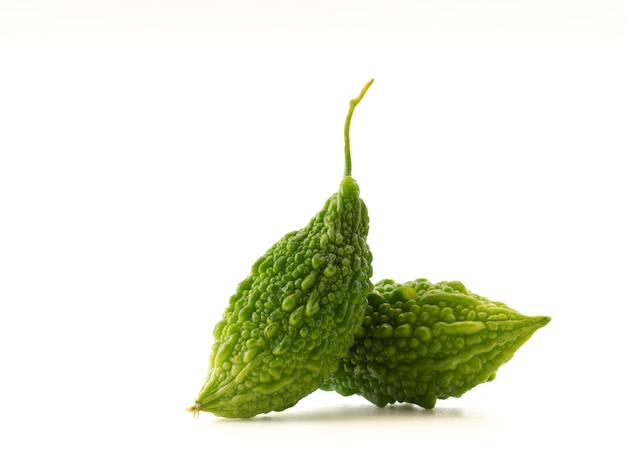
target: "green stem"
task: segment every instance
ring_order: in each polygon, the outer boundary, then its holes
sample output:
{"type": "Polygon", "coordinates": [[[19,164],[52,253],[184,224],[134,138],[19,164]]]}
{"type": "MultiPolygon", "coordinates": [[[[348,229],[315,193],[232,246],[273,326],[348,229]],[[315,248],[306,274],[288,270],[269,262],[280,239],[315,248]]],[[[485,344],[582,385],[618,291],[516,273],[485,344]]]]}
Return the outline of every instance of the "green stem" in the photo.
{"type": "Polygon", "coordinates": [[[355,98],[350,101],[350,105],[344,128],[345,154],[345,162],[344,177],[351,176],[351,160],[350,145],[349,130],[353,112],[356,106],[362,99],[372,83],[373,83],[374,79],[371,79],[364,87],[359,95],[355,98]]]}

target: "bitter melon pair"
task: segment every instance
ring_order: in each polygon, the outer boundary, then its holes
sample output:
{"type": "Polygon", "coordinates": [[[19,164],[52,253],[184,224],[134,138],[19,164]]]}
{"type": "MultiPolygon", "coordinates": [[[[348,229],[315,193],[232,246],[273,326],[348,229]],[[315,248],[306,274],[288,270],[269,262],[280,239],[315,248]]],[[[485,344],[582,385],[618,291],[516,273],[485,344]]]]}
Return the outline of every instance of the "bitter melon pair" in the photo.
{"type": "Polygon", "coordinates": [[[369,222],[367,207],[360,197],[358,184],[351,175],[349,130],[353,112],[374,80],[370,80],[357,98],[351,100],[344,130],[345,146],[345,171],[338,191],[327,200],[319,213],[303,228],[285,235],[253,264],[250,275],[241,282],[213,333],[214,340],[209,360],[209,370],[194,405],[187,409],[197,415],[201,410],[229,418],[244,418],[288,408],[317,389],[334,390],[344,395],[359,394],[379,406],[397,402],[410,402],[431,409],[438,398],[457,397],[478,384],[492,379],[497,369],[539,328],[549,321],[549,317],[526,317],[504,305],[470,293],[458,282],[431,284],[422,279],[401,284],[388,280],[372,285],[372,256],[367,241],[369,222]]]}

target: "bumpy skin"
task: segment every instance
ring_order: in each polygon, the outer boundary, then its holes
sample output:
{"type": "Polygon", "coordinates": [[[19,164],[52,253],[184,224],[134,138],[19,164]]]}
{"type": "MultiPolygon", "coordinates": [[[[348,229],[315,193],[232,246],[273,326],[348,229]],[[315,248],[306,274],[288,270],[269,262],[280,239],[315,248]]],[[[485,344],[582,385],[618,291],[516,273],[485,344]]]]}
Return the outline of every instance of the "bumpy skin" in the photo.
{"type": "Polygon", "coordinates": [[[339,358],[345,356],[354,339],[354,332],[362,323],[367,295],[371,290],[372,258],[366,239],[369,227],[367,208],[360,198],[358,185],[352,177],[346,176],[341,183],[339,190],[327,200],[323,208],[303,229],[289,233],[268,250],[253,266],[250,274],[238,287],[214,332],[214,342],[209,361],[209,371],[192,411],[207,411],[219,416],[234,418],[245,418],[272,411],[281,411],[296,404],[299,400],[317,389],[337,367],[339,358]]]}
{"type": "Polygon", "coordinates": [[[432,284],[424,278],[402,284],[389,280],[379,281],[370,294],[362,327],[357,331],[355,342],[347,356],[341,360],[340,366],[321,387],[326,390],[334,390],[345,396],[359,394],[380,407],[397,402],[413,403],[429,409],[434,407],[437,399],[460,396],[477,385],[494,379],[497,369],[511,358],[521,345],[530,338],[535,331],[549,322],[550,318],[541,316],[527,317],[499,302],[494,302],[468,291],[462,283],[455,281],[432,284]]]}

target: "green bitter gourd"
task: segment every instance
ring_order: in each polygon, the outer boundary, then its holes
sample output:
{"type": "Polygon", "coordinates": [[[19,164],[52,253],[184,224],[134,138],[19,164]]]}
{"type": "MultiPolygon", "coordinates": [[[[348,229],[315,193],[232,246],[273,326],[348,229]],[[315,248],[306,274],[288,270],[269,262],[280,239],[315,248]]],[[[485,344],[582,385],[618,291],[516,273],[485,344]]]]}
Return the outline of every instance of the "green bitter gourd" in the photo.
{"type": "Polygon", "coordinates": [[[229,418],[245,418],[272,411],[281,411],[294,405],[301,399],[319,388],[321,384],[337,366],[339,358],[345,356],[354,339],[354,331],[362,324],[367,294],[372,290],[372,257],[367,241],[369,222],[367,207],[360,197],[359,185],[351,175],[349,129],[353,111],[374,80],[370,80],[357,98],[351,100],[344,128],[345,150],[345,172],[338,191],[328,199],[319,213],[302,229],[286,234],[253,264],[250,275],[240,283],[213,332],[214,340],[209,360],[209,370],[194,405],[187,410],[197,415],[201,410],[229,418]]]}
{"type": "Polygon", "coordinates": [[[355,335],[355,341],[347,356],[340,361],[340,366],[322,386],[323,390],[334,390],[345,396],[358,394],[380,407],[397,402],[413,403],[428,409],[433,408],[437,400],[460,396],[477,385],[494,379],[497,369],[512,358],[513,354],[539,329],[551,320],[547,316],[525,316],[500,302],[492,301],[468,291],[461,282],[455,281],[432,284],[423,278],[401,284],[388,279],[377,282],[370,294],[363,323],[355,335]]]}

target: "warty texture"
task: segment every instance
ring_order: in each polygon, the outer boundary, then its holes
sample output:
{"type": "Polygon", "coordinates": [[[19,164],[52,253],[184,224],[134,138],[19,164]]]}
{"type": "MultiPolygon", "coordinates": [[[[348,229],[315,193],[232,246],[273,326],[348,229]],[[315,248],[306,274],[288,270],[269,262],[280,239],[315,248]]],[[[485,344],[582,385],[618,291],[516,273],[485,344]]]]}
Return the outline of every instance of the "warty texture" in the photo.
{"type": "Polygon", "coordinates": [[[337,367],[339,359],[346,355],[354,339],[354,332],[362,325],[367,295],[372,289],[372,256],[366,240],[369,228],[369,219],[366,206],[360,198],[358,185],[352,177],[345,176],[338,191],[328,199],[322,209],[304,228],[287,234],[254,263],[249,276],[241,282],[214,330],[214,340],[209,361],[209,372],[196,401],[196,411],[208,411],[216,415],[231,418],[245,418],[272,411],[280,411],[295,405],[299,400],[317,389],[337,367]]]}
{"type": "Polygon", "coordinates": [[[520,346],[530,338],[535,331],[548,323],[551,318],[540,316],[525,316],[500,302],[493,301],[468,291],[462,283],[457,281],[432,283],[423,278],[401,284],[387,279],[376,283],[374,289],[368,296],[368,303],[363,323],[357,332],[355,341],[347,356],[340,361],[340,366],[321,387],[326,390],[334,390],[345,396],[358,394],[380,407],[397,402],[413,403],[429,409],[434,407],[437,400],[460,396],[477,385],[494,379],[498,368],[511,359],[520,346]]]}

